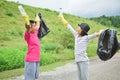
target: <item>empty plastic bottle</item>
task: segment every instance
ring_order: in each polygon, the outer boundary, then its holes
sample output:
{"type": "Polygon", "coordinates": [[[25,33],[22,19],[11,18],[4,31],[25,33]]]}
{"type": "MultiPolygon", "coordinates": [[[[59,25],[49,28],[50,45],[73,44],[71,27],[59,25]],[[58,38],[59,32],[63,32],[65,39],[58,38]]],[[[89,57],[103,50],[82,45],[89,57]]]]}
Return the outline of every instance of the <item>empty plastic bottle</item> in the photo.
{"type": "Polygon", "coordinates": [[[19,7],[18,5],[18,8],[20,12],[23,16],[26,15],[27,15],[23,7],[22,6],[21,4],[19,7]]]}

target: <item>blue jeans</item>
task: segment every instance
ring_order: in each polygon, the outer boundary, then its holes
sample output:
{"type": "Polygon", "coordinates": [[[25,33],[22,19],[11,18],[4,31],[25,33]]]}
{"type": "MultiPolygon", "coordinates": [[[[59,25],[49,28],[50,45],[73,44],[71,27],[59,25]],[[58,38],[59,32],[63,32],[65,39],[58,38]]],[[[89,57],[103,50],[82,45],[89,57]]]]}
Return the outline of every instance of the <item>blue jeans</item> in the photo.
{"type": "Polygon", "coordinates": [[[37,62],[25,62],[25,73],[24,71],[25,80],[34,80],[38,78],[39,76],[39,64],[41,63],[37,62]]]}
{"type": "Polygon", "coordinates": [[[82,62],[77,62],[78,72],[79,80],[88,80],[88,68],[89,62],[87,61],[80,61],[82,62]]]}

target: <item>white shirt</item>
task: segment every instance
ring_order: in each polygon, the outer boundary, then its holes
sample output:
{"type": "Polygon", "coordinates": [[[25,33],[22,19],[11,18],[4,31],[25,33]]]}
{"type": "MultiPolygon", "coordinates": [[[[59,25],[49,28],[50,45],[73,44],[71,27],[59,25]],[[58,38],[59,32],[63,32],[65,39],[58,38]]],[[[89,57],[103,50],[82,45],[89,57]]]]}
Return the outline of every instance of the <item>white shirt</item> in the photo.
{"type": "Polygon", "coordinates": [[[84,61],[88,61],[89,60],[87,54],[86,50],[87,46],[88,43],[90,39],[97,37],[97,33],[91,34],[92,35],[87,35],[80,37],[70,24],[68,26],[67,24],[67,29],[70,30],[73,35],[74,35],[75,39],[75,51],[74,49],[75,61],[77,62],[84,61]]]}

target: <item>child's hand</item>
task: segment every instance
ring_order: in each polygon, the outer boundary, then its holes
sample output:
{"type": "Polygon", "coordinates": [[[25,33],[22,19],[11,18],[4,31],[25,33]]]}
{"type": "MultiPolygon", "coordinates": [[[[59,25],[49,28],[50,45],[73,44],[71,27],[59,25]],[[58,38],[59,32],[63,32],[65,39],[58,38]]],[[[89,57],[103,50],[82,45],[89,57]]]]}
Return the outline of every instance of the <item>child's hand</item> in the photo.
{"type": "Polygon", "coordinates": [[[58,17],[60,20],[64,19],[64,16],[63,15],[59,15],[58,17]]]}
{"type": "Polygon", "coordinates": [[[40,21],[40,19],[37,13],[36,16],[35,21],[40,21]]]}
{"type": "Polygon", "coordinates": [[[98,34],[100,35],[100,34],[105,30],[101,29],[98,34]]]}
{"type": "Polygon", "coordinates": [[[29,16],[28,15],[24,15],[22,16],[25,22],[25,24],[29,25],[30,24],[29,20],[29,16]]]}
{"type": "Polygon", "coordinates": [[[66,27],[68,23],[67,20],[65,20],[63,15],[59,15],[58,17],[62,22],[65,27],[66,27]]]}

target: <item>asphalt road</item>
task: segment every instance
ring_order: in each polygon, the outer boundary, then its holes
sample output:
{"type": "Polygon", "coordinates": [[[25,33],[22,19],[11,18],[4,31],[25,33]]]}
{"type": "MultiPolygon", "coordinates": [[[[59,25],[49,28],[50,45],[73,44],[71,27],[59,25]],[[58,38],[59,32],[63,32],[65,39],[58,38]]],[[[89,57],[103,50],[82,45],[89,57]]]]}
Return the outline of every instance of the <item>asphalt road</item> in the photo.
{"type": "MultiPolygon", "coordinates": [[[[90,60],[89,69],[89,80],[120,80],[120,54],[117,53],[113,58],[107,61],[102,61],[98,58],[92,59],[90,60]]],[[[74,62],[70,62],[72,63],[69,63],[61,67],[59,67],[51,71],[45,72],[40,73],[40,75],[39,80],[78,80],[77,69],[76,63],[74,62]]],[[[19,76],[21,77],[13,78],[10,80],[23,80],[23,76],[19,76]]]]}

